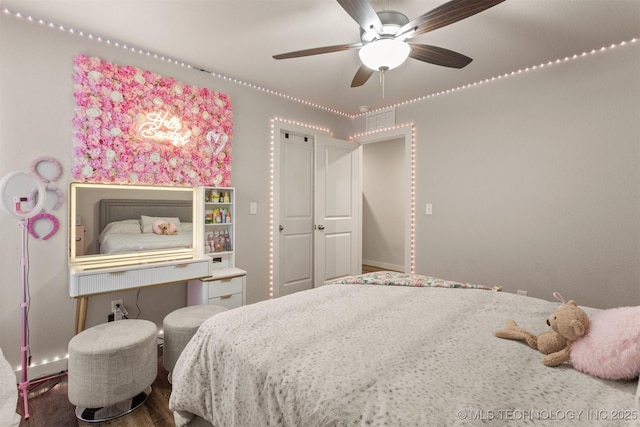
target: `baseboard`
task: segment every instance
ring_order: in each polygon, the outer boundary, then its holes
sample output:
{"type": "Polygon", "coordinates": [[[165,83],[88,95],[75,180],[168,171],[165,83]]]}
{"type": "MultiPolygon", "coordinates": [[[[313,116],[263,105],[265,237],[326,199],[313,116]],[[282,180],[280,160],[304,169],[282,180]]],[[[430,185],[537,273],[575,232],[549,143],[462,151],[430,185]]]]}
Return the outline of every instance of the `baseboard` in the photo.
{"type": "MultiPolygon", "coordinates": [[[[68,362],[67,358],[64,358],[34,366],[30,366],[28,369],[28,377],[29,381],[31,381],[46,377],[55,375],[68,370],[68,362]]],[[[20,370],[15,371],[16,379],[17,383],[20,383],[22,380],[22,374],[20,370]]]]}
{"type": "Polygon", "coordinates": [[[368,265],[374,267],[383,269],[388,270],[403,272],[404,270],[404,266],[400,265],[396,265],[373,260],[363,259],[361,264],[368,265]]]}

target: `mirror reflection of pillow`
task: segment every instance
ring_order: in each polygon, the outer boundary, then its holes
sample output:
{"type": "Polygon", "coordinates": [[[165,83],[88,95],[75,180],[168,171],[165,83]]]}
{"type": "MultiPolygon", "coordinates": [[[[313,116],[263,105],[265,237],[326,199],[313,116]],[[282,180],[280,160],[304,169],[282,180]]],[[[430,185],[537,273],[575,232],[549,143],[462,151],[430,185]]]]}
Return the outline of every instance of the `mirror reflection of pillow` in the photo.
{"type": "Polygon", "coordinates": [[[178,217],[154,217],[142,215],[140,222],[141,229],[143,233],[152,233],[154,232],[153,228],[153,224],[156,220],[160,220],[164,222],[173,223],[175,226],[177,232],[182,231],[180,220],[178,217]]]}
{"type": "Polygon", "coordinates": [[[177,228],[175,224],[171,222],[167,222],[163,220],[159,219],[154,221],[152,225],[153,233],[161,235],[173,235],[177,233],[177,228]]]}

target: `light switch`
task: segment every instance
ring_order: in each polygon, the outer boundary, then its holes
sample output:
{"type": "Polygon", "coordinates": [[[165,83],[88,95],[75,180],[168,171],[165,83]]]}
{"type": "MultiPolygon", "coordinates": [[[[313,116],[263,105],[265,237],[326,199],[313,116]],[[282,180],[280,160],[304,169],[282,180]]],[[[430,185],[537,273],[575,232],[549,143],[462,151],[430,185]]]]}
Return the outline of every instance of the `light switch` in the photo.
{"type": "Polygon", "coordinates": [[[250,202],[250,214],[252,215],[256,215],[257,213],[257,203],[255,202],[250,202]]]}
{"type": "Polygon", "coordinates": [[[432,215],[433,211],[432,210],[432,204],[426,204],[425,213],[427,215],[432,215]]]}

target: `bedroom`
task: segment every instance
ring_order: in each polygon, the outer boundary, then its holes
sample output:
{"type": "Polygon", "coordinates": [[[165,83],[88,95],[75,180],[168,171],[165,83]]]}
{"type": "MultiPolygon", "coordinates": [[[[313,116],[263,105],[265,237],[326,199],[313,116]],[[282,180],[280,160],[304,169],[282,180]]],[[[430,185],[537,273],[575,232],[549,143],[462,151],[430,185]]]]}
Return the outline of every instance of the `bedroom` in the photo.
{"type": "MultiPolygon", "coordinates": [[[[505,291],[527,290],[530,296],[549,299],[555,290],[588,306],[605,308],[640,304],[640,119],[639,47],[635,43],[474,87],[396,107],[397,123],[414,123],[416,132],[416,223],[415,258],[416,272],[456,280],[503,286],[505,291]],[[422,215],[426,203],[433,203],[434,215],[422,215]]],[[[2,13],[1,18],[0,176],[16,169],[27,169],[34,157],[54,156],[63,164],[65,184],[70,182],[73,101],[71,73],[73,56],[81,51],[121,64],[129,64],[229,94],[234,103],[233,183],[241,210],[238,220],[237,264],[247,270],[247,302],[254,303],[268,298],[269,250],[268,234],[269,122],[275,117],[332,130],[336,137],[345,139],[364,130],[362,117],[351,118],[182,67],[2,13]],[[257,202],[258,215],[249,215],[249,202],[257,202]]],[[[63,366],[67,343],[73,334],[75,302],[68,297],[67,239],[62,231],[47,241],[31,242],[31,343],[35,375],[56,372],[63,366]]],[[[0,346],[12,366],[19,366],[19,234],[12,218],[0,216],[4,283],[0,288],[0,346]]],[[[184,283],[141,291],[139,302],[144,317],[159,324],[166,313],[185,304],[184,283]]],[[[124,298],[126,304],[136,301],[135,291],[92,298],[89,304],[88,326],[104,322],[113,298],[124,298]]],[[[622,2],[636,20],[630,27],[638,33],[638,2],[622,2]]],[[[588,48],[630,41],[639,34],[626,35],[588,48]]],[[[61,228],[66,228],[66,206],[60,210],[61,228]]],[[[381,103],[379,88],[375,84],[368,88],[381,103]]],[[[559,58],[546,57],[527,66],[559,58]]],[[[581,54],[572,50],[563,55],[581,54]]]]}

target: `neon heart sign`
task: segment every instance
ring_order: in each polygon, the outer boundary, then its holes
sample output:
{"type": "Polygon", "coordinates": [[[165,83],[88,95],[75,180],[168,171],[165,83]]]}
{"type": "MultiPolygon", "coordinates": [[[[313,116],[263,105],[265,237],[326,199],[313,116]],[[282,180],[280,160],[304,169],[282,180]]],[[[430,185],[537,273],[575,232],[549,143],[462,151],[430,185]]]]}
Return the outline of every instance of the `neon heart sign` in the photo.
{"type": "Polygon", "coordinates": [[[228,141],[228,135],[224,133],[216,133],[210,130],[206,135],[206,139],[211,149],[213,157],[214,156],[220,153],[225,146],[228,141]],[[216,145],[216,148],[213,147],[212,142],[216,145]]]}

